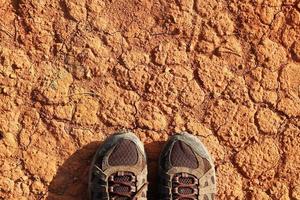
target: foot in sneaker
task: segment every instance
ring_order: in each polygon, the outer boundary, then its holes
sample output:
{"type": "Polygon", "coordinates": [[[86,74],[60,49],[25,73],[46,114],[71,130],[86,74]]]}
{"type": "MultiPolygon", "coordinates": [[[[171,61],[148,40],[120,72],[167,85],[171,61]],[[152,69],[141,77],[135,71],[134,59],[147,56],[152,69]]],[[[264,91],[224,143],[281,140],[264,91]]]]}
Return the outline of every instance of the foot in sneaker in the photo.
{"type": "Polygon", "coordinates": [[[136,135],[129,132],[123,132],[121,133],[117,133],[106,140],[97,151],[92,162],[89,178],[89,195],[91,200],[145,200],[147,191],[147,166],[145,152],[143,145],[136,135]]]}
{"type": "Polygon", "coordinates": [[[171,137],[166,144],[160,156],[159,166],[160,184],[159,191],[160,199],[165,200],[213,200],[216,192],[216,179],[214,166],[210,155],[204,146],[197,137],[187,133],[180,134],[177,134],[171,137]]]}

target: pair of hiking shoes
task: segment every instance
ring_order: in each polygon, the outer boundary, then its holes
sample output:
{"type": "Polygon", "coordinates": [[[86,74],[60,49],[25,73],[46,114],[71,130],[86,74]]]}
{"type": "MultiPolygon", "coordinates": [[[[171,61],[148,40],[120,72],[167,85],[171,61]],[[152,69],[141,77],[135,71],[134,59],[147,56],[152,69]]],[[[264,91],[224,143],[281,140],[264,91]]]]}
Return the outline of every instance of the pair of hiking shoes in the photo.
{"type": "MultiPolygon", "coordinates": [[[[121,132],[113,135],[106,140],[97,151],[92,162],[89,177],[89,195],[91,200],[146,200],[148,187],[147,176],[147,163],[146,156],[143,144],[136,135],[130,132],[121,132]]],[[[198,138],[188,133],[180,133],[170,137],[161,153],[159,161],[159,199],[164,200],[213,200],[216,190],[216,181],[214,165],[210,155],[198,138]]]]}

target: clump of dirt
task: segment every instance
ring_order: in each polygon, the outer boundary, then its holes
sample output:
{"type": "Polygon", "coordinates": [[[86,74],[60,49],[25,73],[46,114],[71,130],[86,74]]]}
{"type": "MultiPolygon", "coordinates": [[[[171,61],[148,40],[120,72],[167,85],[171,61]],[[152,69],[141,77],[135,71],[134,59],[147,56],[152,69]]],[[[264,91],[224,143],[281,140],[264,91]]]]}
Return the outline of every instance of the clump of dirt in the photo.
{"type": "Polygon", "coordinates": [[[218,179],[218,199],[300,199],[300,17],[300,2],[296,0],[261,0],[257,1],[219,0],[174,0],[167,1],[147,0],[70,0],[52,1],[16,0],[10,1],[0,0],[0,199],[87,199],[87,177],[90,161],[98,145],[108,136],[118,129],[124,128],[133,130],[145,144],[149,155],[151,198],[155,199],[155,180],[158,154],[163,143],[173,132],[188,131],[198,136],[207,146],[214,158],[218,179]]]}

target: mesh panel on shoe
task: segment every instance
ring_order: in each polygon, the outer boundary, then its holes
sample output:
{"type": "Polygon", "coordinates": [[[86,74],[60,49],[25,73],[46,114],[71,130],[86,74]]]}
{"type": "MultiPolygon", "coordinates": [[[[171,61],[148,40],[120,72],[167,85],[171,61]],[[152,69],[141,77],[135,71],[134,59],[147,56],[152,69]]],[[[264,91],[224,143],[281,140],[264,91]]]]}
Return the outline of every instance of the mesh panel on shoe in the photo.
{"type": "Polygon", "coordinates": [[[189,177],[180,177],[179,180],[179,182],[187,185],[189,184],[193,184],[194,181],[193,178],[189,177]]]}
{"type": "Polygon", "coordinates": [[[115,181],[120,182],[127,182],[131,181],[131,176],[127,175],[122,175],[124,176],[115,176],[114,179],[115,181]]]}
{"type": "Polygon", "coordinates": [[[118,143],[112,153],[109,157],[108,161],[110,166],[129,165],[134,165],[137,163],[138,159],[138,154],[136,144],[131,141],[124,139],[118,143]]]}
{"type": "Polygon", "coordinates": [[[113,190],[114,192],[121,193],[125,193],[128,192],[126,193],[130,192],[131,188],[129,186],[125,186],[121,185],[119,186],[115,186],[113,190]]]}
{"type": "Polygon", "coordinates": [[[198,184],[199,182],[197,178],[191,174],[183,173],[179,173],[175,174],[172,180],[172,192],[173,196],[172,200],[176,200],[178,199],[183,200],[187,199],[190,200],[194,200],[198,199],[199,192],[198,189],[198,184]]]}
{"type": "Polygon", "coordinates": [[[189,194],[193,193],[193,189],[192,189],[188,187],[181,187],[178,189],[178,193],[181,194],[185,194],[183,195],[188,194],[189,194]]]}
{"type": "Polygon", "coordinates": [[[196,169],[198,166],[198,162],[196,157],[194,153],[190,147],[183,142],[181,141],[176,141],[174,144],[174,145],[171,152],[171,163],[173,166],[180,167],[184,167],[196,169]]]}
{"type": "Polygon", "coordinates": [[[110,199],[119,200],[128,200],[132,199],[131,197],[135,194],[136,186],[136,178],[134,174],[130,172],[118,172],[113,174],[108,178],[109,194],[110,199]],[[133,191],[132,189],[133,187],[133,191]]]}

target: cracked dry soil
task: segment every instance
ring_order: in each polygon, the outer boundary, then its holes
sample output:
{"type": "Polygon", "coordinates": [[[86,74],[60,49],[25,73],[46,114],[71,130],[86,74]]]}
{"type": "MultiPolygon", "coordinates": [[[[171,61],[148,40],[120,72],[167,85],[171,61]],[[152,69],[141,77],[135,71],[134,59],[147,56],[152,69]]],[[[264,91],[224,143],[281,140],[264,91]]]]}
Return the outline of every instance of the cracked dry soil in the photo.
{"type": "Polygon", "coordinates": [[[158,154],[163,143],[171,133],[186,130],[198,136],[207,146],[214,158],[218,179],[218,199],[300,200],[300,6],[300,0],[170,0],[166,1],[156,0],[42,0],[0,0],[0,199],[11,200],[76,200],[87,199],[86,187],[89,164],[97,146],[108,136],[118,129],[125,128],[133,130],[145,144],[149,159],[150,199],[156,199],[155,183],[158,154]]]}

